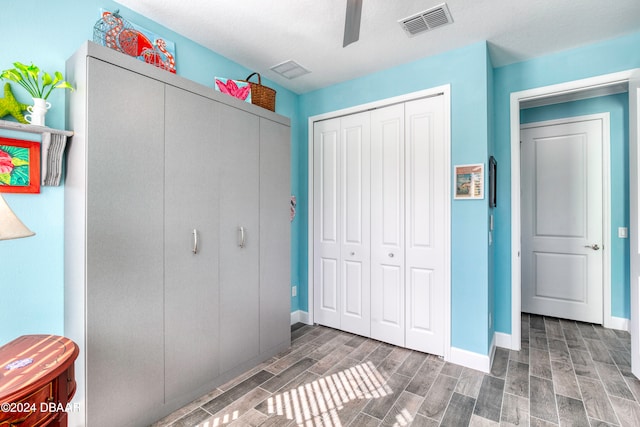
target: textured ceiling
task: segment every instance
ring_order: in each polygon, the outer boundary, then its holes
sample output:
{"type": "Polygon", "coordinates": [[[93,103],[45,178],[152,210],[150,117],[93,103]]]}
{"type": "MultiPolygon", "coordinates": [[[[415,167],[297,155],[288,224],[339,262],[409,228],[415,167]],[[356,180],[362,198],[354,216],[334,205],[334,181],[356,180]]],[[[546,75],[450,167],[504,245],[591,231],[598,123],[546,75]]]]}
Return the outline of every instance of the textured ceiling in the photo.
{"type": "Polygon", "coordinates": [[[363,0],[360,40],[346,47],[342,48],[346,0],[116,0],[121,4],[183,35],[297,93],[303,93],[484,40],[489,42],[492,64],[496,67],[626,34],[640,30],[640,0],[618,0],[607,2],[600,0],[450,0],[446,3],[455,22],[411,38],[407,37],[397,21],[442,3],[437,0],[363,0]],[[287,60],[294,60],[312,72],[292,80],[281,77],[268,69],[287,60]]]}

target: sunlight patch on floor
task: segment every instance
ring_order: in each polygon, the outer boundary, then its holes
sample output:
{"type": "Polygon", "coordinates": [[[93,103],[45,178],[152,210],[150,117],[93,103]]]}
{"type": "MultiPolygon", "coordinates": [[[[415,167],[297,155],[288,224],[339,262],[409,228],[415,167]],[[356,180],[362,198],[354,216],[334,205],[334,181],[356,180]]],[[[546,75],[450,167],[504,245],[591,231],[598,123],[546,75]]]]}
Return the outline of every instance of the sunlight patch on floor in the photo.
{"type": "Polygon", "coordinates": [[[240,413],[236,410],[231,413],[229,413],[219,416],[211,418],[193,427],[217,427],[225,425],[230,423],[236,420],[240,417],[240,413]]]}
{"type": "Polygon", "coordinates": [[[298,425],[340,427],[341,423],[337,412],[344,408],[345,403],[358,399],[369,399],[383,397],[389,395],[392,391],[371,361],[345,369],[337,373],[320,378],[314,381],[271,397],[267,401],[269,415],[285,416],[288,420],[295,420],[298,425]]]}
{"type": "MultiPolygon", "coordinates": [[[[337,412],[343,409],[345,404],[358,399],[372,399],[384,397],[393,392],[372,362],[366,362],[304,384],[270,397],[266,400],[268,416],[283,416],[290,420],[295,420],[297,425],[307,427],[321,426],[326,427],[343,427],[337,412]]],[[[218,427],[229,424],[238,419],[242,415],[237,410],[230,413],[212,417],[194,427],[218,427]]],[[[406,410],[396,416],[396,426],[406,426],[411,422],[412,418],[406,410]]]]}

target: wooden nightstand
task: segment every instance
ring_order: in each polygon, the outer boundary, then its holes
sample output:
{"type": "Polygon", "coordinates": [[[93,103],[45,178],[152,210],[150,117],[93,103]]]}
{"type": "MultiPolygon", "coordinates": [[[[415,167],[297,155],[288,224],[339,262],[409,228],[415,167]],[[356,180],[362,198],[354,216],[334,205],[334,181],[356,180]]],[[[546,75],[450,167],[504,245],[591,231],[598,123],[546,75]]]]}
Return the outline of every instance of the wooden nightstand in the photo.
{"type": "Polygon", "coordinates": [[[75,393],[76,387],[74,372],[74,362],[79,353],[78,346],[68,338],[51,335],[24,335],[0,347],[0,427],[18,426],[23,427],[46,426],[67,427],[67,413],[79,409],[69,403],[75,393]]]}

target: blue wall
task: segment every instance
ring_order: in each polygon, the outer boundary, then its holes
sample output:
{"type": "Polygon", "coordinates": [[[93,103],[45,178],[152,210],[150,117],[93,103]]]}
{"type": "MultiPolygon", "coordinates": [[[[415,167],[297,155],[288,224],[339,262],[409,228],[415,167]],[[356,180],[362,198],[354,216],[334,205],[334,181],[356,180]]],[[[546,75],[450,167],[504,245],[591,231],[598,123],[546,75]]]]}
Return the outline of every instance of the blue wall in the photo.
{"type": "Polygon", "coordinates": [[[610,166],[611,180],[610,184],[611,206],[610,216],[611,224],[611,316],[629,319],[630,314],[629,261],[629,239],[618,238],[618,227],[629,227],[629,171],[628,152],[629,142],[628,129],[628,93],[621,94],[588,99],[567,103],[528,109],[521,111],[521,123],[530,123],[600,113],[610,113],[610,166]]]}
{"type": "MultiPolygon", "coordinates": [[[[511,333],[511,219],[510,120],[510,94],[514,92],[632,69],[640,67],[640,51],[637,47],[640,43],[640,32],[634,34],[547,56],[495,69],[494,74],[494,120],[496,141],[495,154],[499,164],[498,183],[498,206],[495,210],[495,252],[496,262],[494,275],[495,279],[495,320],[497,332],[511,333]]],[[[628,317],[628,299],[611,304],[618,304],[613,312],[613,316],[628,317]]],[[[628,289],[622,291],[616,290],[617,295],[628,295],[628,289]]]]}
{"type": "MultiPolygon", "coordinates": [[[[100,8],[120,11],[123,17],[176,42],[177,74],[212,88],[214,75],[245,79],[251,71],[109,0],[59,1],[36,0],[28,3],[20,0],[4,0],[2,4],[3,32],[7,40],[0,51],[0,69],[10,68],[14,61],[28,63],[33,62],[46,71],[65,70],[65,60],[84,42],[93,38],[93,27],[100,15],[100,8]]],[[[64,187],[43,187],[39,195],[5,194],[5,199],[20,218],[36,233],[35,237],[0,242],[0,345],[22,334],[39,333],[63,334],[63,253],[64,187]]],[[[262,83],[277,90],[276,112],[292,118],[292,134],[298,134],[297,106],[298,95],[266,80],[262,83]]],[[[65,97],[63,91],[55,91],[48,99],[53,105],[46,118],[48,127],[64,128],[65,97]]],[[[15,83],[12,91],[22,103],[31,103],[31,98],[15,83]]],[[[39,140],[37,135],[0,131],[0,136],[39,140]]],[[[297,304],[297,299],[292,299],[292,306],[297,304]]]]}
{"type": "MultiPolygon", "coordinates": [[[[300,114],[303,118],[446,84],[451,84],[451,152],[452,164],[486,163],[488,156],[488,77],[490,70],[486,43],[482,42],[459,49],[399,66],[300,96],[300,114]]],[[[488,330],[489,302],[494,297],[489,293],[487,233],[488,209],[486,199],[475,201],[452,201],[452,278],[452,332],[452,346],[487,355],[490,338],[488,330]]],[[[298,181],[302,187],[307,188],[308,124],[306,120],[300,124],[300,152],[298,181]]],[[[307,311],[307,281],[301,284],[300,308],[307,311]]],[[[308,267],[305,258],[300,260],[300,279],[306,278],[308,267]]],[[[307,215],[300,222],[300,233],[307,230],[307,215]]],[[[308,242],[301,240],[300,252],[306,254],[308,242]]],[[[307,193],[299,199],[299,203],[306,206],[308,202],[307,193]]]]}

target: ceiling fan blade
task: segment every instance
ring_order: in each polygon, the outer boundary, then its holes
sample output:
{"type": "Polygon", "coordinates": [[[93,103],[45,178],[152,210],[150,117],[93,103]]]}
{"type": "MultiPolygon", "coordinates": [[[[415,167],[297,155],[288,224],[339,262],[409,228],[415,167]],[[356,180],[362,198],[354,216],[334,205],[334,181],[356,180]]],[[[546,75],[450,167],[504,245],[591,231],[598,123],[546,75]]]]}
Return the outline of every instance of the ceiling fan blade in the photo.
{"type": "Polygon", "coordinates": [[[347,0],[347,4],[346,13],[343,46],[344,47],[354,42],[359,40],[362,5],[362,0],[347,0]]]}

